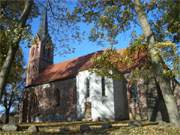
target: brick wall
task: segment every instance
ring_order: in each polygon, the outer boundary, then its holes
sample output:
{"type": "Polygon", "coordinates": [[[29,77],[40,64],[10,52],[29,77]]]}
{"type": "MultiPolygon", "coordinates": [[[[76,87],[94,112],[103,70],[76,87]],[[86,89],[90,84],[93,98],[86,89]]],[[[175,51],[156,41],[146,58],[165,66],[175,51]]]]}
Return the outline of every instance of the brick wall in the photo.
{"type": "Polygon", "coordinates": [[[76,82],[75,78],[65,80],[57,81],[50,83],[37,86],[26,89],[23,105],[23,113],[22,117],[24,122],[41,121],[54,121],[67,120],[71,120],[76,119],[76,82]]]}

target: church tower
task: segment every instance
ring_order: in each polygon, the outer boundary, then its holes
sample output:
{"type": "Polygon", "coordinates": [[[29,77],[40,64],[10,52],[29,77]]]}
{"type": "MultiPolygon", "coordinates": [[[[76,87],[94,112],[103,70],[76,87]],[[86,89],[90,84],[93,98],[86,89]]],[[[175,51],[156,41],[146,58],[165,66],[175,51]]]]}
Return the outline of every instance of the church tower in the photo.
{"type": "Polygon", "coordinates": [[[48,66],[53,64],[53,46],[51,38],[48,32],[48,22],[47,13],[47,9],[45,9],[45,11],[43,15],[42,14],[41,22],[39,30],[34,39],[31,46],[29,53],[29,59],[27,71],[26,82],[26,86],[33,84],[33,82],[35,79],[39,74],[41,72],[48,66]]]}

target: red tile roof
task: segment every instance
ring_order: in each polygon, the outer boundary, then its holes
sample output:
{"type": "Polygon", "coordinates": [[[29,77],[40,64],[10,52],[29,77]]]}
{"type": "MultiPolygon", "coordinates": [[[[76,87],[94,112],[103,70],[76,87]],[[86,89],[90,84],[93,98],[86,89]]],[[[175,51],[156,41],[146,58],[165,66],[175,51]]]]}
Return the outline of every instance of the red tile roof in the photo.
{"type": "MultiPolygon", "coordinates": [[[[92,63],[91,59],[103,53],[103,51],[100,51],[93,53],[83,56],[73,59],[63,62],[56,64],[51,65],[49,66],[41,73],[39,75],[33,82],[33,83],[28,86],[46,83],[51,82],[56,80],[60,80],[69,78],[74,77],[81,71],[86,70],[92,67],[93,67],[93,61],[92,63]]],[[[119,64],[118,68],[120,72],[124,73],[128,72],[133,68],[141,65],[147,56],[146,53],[143,53],[139,54],[138,52],[138,55],[133,55],[134,58],[133,63],[131,66],[127,66],[126,64],[119,64]]],[[[118,50],[119,57],[123,57],[125,49],[120,49],[122,50],[118,50]]]]}

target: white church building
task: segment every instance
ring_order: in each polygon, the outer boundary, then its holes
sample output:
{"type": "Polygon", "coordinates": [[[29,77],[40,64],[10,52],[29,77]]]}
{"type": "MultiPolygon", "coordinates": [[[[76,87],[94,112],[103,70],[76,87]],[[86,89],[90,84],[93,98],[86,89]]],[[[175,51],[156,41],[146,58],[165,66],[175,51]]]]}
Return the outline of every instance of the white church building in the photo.
{"type": "MultiPolygon", "coordinates": [[[[89,120],[101,120],[105,119],[118,120],[124,120],[129,119],[128,104],[126,83],[125,79],[116,80],[111,78],[105,77],[98,75],[94,72],[90,71],[94,64],[91,59],[103,53],[103,51],[93,53],[66,61],[55,64],[53,64],[53,46],[50,35],[48,33],[47,15],[44,13],[39,31],[35,37],[29,52],[29,61],[27,71],[26,83],[26,87],[23,98],[22,109],[22,122],[41,121],[51,121],[74,120],[80,120],[84,119],[89,120]]],[[[144,56],[138,56],[135,60],[135,64],[132,66],[134,67],[138,66],[140,62],[144,60],[144,56]]],[[[122,73],[129,72],[129,68],[125,66],[123,67],[119,67],[119,71],[122,73]]]]}

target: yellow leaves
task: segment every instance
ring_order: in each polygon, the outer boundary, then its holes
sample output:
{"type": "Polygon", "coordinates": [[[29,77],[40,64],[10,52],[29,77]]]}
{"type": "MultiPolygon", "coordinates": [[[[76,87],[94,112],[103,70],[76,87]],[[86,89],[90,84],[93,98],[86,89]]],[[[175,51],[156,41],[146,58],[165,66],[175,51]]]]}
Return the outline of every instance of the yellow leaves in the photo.
{"type": "Polygon", "coordinates": [[[127,55],[125,55],[116,59],[118,59],[118,61],[117,65],[121,64],[120,63],[127,66],[127,69],[131,64],[132,66],[133,60],[132,62],[132,58],[131,58],[127,55]]]}
{"type": "Polygon", "coordinates": [[[171,71],[165,70],[163,71],[163,75],[170,77],[174,76],[173,75],[177,77],[177,79],[179,75],[178,70],[179,70],[180,58],[178,54],[177,55],[177,51],[176,44],[175,44],[170,41],[166,41],[162,42],[159,42],[155,44],[154,45],[152,49],[150,50],[151,56],[154,55],[152,58],[157,58],[155,57],[159,58],[161,57],[166,64],[167,62],[168,67],[172,70],[171,71]],[[153,54],[153,49],[155,52],[155,54],[153,54]]]}
{"type": "MultiPolygon", "coordinates": [[[[109,74],[108,71],[112,71],[118,73],[114,76],[118,76],[116,75],[120,73],[118,72],[123,72],[128,70],[132,68],[133,68],[134,65],[140,62],[139,59],[140,58],[145,56],[146,58],[147,54],[147,51],[141,51],[146,49],[144,48],[146,47],[137,47],[139,46],[133,48],[133,52],[131,48],[124,49],[118,50],[111,49],[107,50],[106,50],[100,55],[99,56],[92,59],[93,64],[94,62],[94,67],[95,69],[99,69],[102,71],[93,70],[97,73],[102,75],[109,75],[107,76],[111,77],[113,76],[109,74]]],[[[144,65],[146,65],[145,62],[144,65]]]]}
{"type": "Polygon", "coordinates": [[[154,47],[161,49],[168,47],[170,47],[174,49],[176,48],[176,44],[175,44],[170,41],[166,41],[162,42],[159,42],[154,45],[154,47]]]}
{"type": "Polygon", "coordinates": [[[106,20],[107,18],[107,16],[103,15],[101,15],[100,18],[102,20],[106,20]]]}
{"type": "Polygon", "coordinates": [[[118,27],[117,25],[113,25],[113,28],[111,28],[116,30],[118,27]]]}
{"type": "Polygon", "coordinates": [[[111,28],[113,25],[112,19],[108,16],[102,15],[100,17],[99,24],[103,27],[111,28]]]}
{"type": "Polygon", "coordinates": [[[106,14],[107,13],[115,12],[118,8],[118,6],[114,5],[110,6],[107,6],[105,10],[106,10],[106,14]]]}
{"type": "Polygon", "coordinates": [[[178,135],[180,132],[180,130],[176,128],[170,127],[166,127],[155,125],[157,126],[149,126],[134,128],[130,129],[130,134],[128,135],[178,135]]]}
{"type": "Polygon", "coordinates": [[[167,41],[163,42],[159,42],[154,45],[152,49],[156,49],[156,50],[160,55],[161,53],[161,56],[165,58],[165,57],[174,56],[175,56],[177,52],[176,45],[177,44],[175,44],[170,41],[167,41]]]}
{"type": "Polygon", "coordinates": [[[104,15],[101,15],[100,18],[100,22],[103,24],[107,22],[108,21],[108,17],[104,15]]]}
{"type": "Polygon", "coordinates": [[[172,77],[173,75],[172,71],[168,70],[165,70],[164,68],[163,72],[163,76],[164,75],[167,77],[172,77]]]}
{"type": "Polygon", "coordinates": [[[152,60],[157,62],[160,61],[160,52],[161,51],[157,50],[157,48],[152,48],[154,49],[151,49],[149,53],[150,53],[151,57],[152,60]]]}

